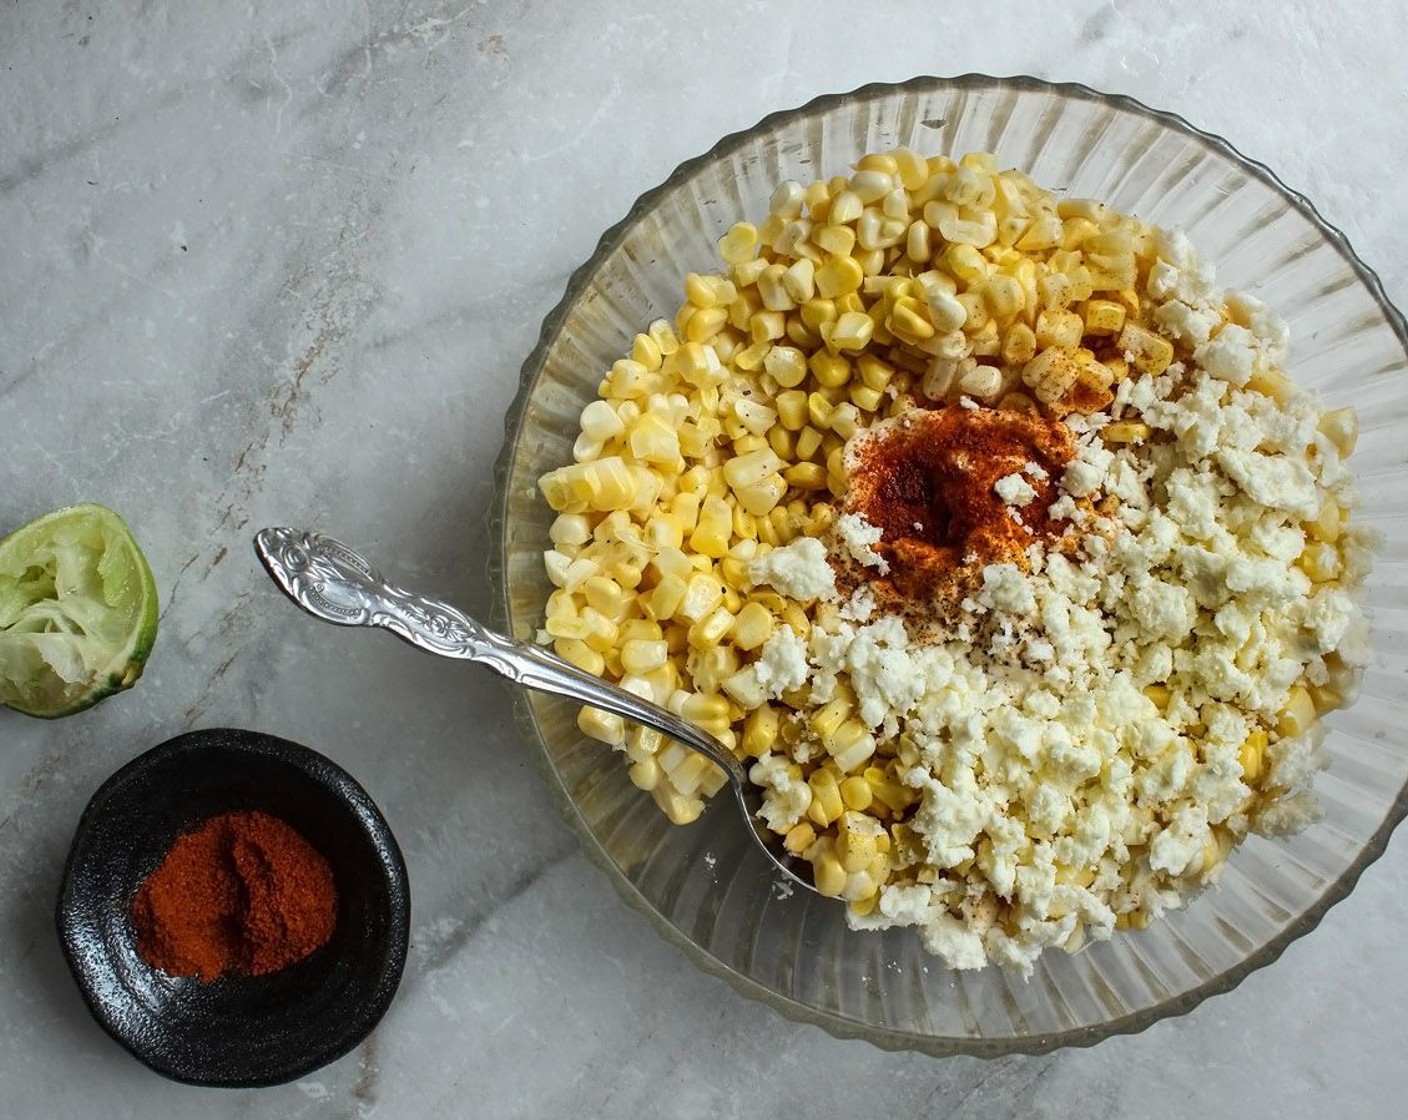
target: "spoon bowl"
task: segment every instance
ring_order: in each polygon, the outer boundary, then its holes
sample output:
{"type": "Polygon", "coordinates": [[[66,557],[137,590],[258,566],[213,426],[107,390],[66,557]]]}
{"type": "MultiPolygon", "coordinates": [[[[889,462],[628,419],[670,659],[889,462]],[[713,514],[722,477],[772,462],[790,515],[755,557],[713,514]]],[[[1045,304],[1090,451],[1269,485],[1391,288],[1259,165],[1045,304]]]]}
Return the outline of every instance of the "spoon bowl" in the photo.
{"type": "Polygon", "coordinates": [[[340,625],[381,627],[426,652],[483,664],[518,685],[568,697],[657,730],[710,760],[723,770],[756,845],[787,881],[816,891],[808,862],[778,849],[762,822],[762,791],[750,781],[743,765],[722,743],[667,709],[584,670],[532,643],[522,642],[491,630],[449,604],[402,589],[388,582],[365,558],[339,541],[319,533],[272,526],[255,534],[255,551],[277,585],[298,605],[318,619],[340,625]]]}

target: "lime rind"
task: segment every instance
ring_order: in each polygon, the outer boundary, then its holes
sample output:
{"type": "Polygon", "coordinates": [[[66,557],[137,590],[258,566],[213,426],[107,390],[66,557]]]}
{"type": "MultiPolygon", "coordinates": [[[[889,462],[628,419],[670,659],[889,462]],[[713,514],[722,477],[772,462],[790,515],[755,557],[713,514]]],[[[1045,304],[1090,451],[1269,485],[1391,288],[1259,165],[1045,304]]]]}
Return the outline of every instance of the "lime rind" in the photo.
{"type": "Polygon", "coordinates": [[[86,504],[59,509],[32,522],[0,541],[0,704],[39,718],[56,718],[79,712],[132,685],[140,677],[156,636],[158,601],[154,578],[145,558],[122,519],[103,505],[86,504]]]}

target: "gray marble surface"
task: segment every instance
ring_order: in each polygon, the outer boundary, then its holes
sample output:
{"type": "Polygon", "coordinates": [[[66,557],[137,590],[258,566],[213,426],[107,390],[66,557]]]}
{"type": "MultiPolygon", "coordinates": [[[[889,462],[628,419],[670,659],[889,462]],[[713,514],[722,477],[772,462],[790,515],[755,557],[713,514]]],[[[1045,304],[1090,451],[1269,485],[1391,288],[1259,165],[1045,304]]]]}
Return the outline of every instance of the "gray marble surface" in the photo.
{"type": "Polygon", "coordinates": [[[1269,164],[1345,231],[1400,306],[1408,306],[1408,152],[1401,140],[1408,13],[1390,0],[1341,5],[1248,0],[1237,5],[1120,0],[984,6],[894,2],[785,4],[411,0],[0,3],[0,528],[79,499],[122,510],[146,547],[162,591],[161,637],[139,687],[85,715],[49,725],[0,710],[0,1115],[7,1117],[378,1117],[900,1115],[931,1117],[1366,1117],[1400,1115],[1408,1029],[1408,855],[1402,835],[1319,929],[1237,990],[1139,1035],[1037,1058],[935,1060],[836,1040],[744,1000],[667,948],[584,862],[514,734],[506,693],[486,675],[425,657],[386,637],[326,628],[293,612],[257,570],[249,535],[264,523],[316,524],[363,546],[406,583],[487,611],[485,518],[504,411],[542,320],[600,233],[679,162],[769,111],[874,80],[975,70],[1077,80],[1178,112],[1269,164]],[[89,1018],[59,954],[50,917],[63,857],[82,805],[109,772],[160,740],[195,726],[258,727],[312,744],[350,768],[385,809],[406,853],[416,899],[410,960],[397,1000],[378,1031],[355,1052],[295,1084],[263,1091],[206,1091],[165,1082],[123,1053],[89,1018]]]}

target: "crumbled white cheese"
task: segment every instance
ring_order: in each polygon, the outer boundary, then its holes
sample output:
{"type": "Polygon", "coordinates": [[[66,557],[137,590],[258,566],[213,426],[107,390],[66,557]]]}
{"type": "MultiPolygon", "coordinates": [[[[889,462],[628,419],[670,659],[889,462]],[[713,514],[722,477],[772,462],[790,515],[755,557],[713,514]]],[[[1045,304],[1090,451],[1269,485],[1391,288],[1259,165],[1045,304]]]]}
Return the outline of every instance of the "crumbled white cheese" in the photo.
{"type": "Polygon", "coordinates": [[[803,601],[818,599],[830,600],[836,597],[835,574],[827,558],[826,547],[822,541],[811,537],[801,537],[784,546],[779,547],[753,559],[749,565],[749,575],[754,583],[769,585],[786,597],[803,601]]]}
{"type": "Polygon", "coordinates": [[[845,513],[836,519],[835,528],[838,539],[844,544],[849,555],[861,565],[874,568],[882,575],[889,573],[889,563],[874,550],[874,546],[882,539],[882,530],[868,521],[861,513],[845,513]]]}
{"type": "Polygon", "coordinates": [[[1038,491],[1019,473],[1013,473],[999,479],[994,487],[995,492],[1008,506],[1024,506],[1035,500],[1038,491]]]}
{"type": "Polygon", "coordinates": [[[812,795],[811,787],[806,781],[789,770],[790,762],[785,756],[768,753],[761,756],[749,771],[749,779],[764,790],[764,807],[759,814],[770,829],[778,833],[785,832],[800,821],[810,806],[812,795]]]}

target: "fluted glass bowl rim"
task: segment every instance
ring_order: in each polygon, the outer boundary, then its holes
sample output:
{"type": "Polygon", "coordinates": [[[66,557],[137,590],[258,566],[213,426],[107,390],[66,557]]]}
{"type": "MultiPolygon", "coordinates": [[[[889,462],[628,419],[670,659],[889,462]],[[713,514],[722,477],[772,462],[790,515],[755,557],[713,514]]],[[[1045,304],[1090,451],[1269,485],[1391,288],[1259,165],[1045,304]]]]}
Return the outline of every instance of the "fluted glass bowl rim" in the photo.
{"type": "MultiPolygon", "coordinates": [[[[749,128],[727,134],[705,153],[682,162],[663,182],[639,196],[626,215],[602,234],[591,256],[571,274],[561,299],[544,320],[535,346],[522,365],[518,390],[505,415],[504,441],[494,468],[494,495],[489,512],[491,607],[495,625],[506,631],[511,623],[508,576],[508,485],[519,436],[534,386],[562,327],[601,264],[620,246],[627,232],[667,195],[708,165],[768,133],[803,119],[888,96],[968,90],[1042,92],[1075,100],[1092,101],[1148,118],[1216,151],[1265,184],[1296,208],[1342,257],[1377,304],[1402,347],[1408,353],[1408,323],[1387,296],[1376,273],[1354,251],[1345,235],[1322,216],[1306,196],[1286,185],[1269,167],[1243,154],[1229,140],[1194,125],[1177,113],[1153,108],[1126,94],[1108,94],[1081,83],[1050,81],[1027,75],[996,76],[972,72],[952,77],[918,76],[900,82],[870,82],[847,92],[823,94],[799,106],[770,113],[749,128]]],[[[720,978],[744,996],[761,1002],[794,1020],[819,1026],[836,1037],[862,1039],[886,1050],[913,1050],[936,1056],[963,1054],[991,1058],[1012,1054],[1040,1054],[1064,1047],[1086,1047],[1115,1035],[1139,1033],[1161,1019],[1186,1014],[1208,998],[1231,991],[1250,974],[1275,962],[1292,943],[1314,930],[1332,907],[1349,895],[1366,868],[1382,856],[1396,827],[1408,816],[1408,783],[1400,788],[1385,817],[1344,872],[1299,917],[1236,964],[1199,985],[1160,1002],[1098,1024],[1060,1031],[1001,1038],[920,1035],[860,1022],[793,1000],[733,970],[681,932],[621,873],[578,810],[541,739],[524,690],[516,690],[512,703],[517,730],[534,746],[533,757],[563,818],[578,836],[588,861],[603,873],[627,905],[644,916],[655,931],[705,972],[720,978]]]]}

